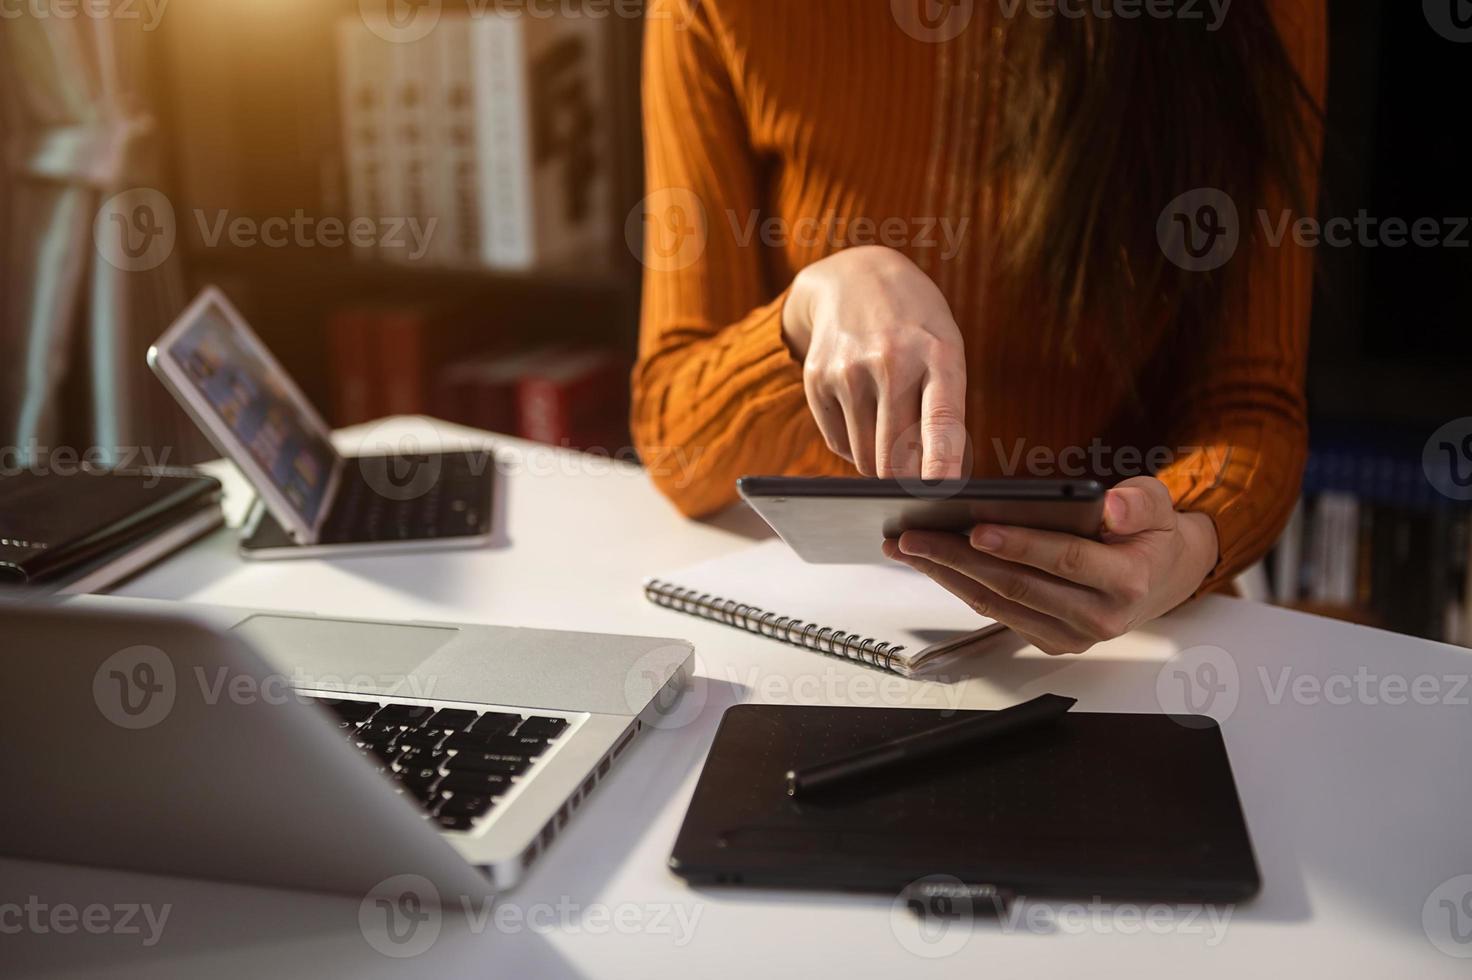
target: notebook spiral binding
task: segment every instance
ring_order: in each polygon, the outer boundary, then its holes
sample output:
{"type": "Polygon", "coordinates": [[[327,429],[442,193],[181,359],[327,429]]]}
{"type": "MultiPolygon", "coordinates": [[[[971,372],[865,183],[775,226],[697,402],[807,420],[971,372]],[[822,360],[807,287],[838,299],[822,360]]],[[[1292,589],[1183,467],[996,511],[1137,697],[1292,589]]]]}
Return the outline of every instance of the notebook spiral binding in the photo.
{"type": "Polygon", "coordinates": [[[645,583],[644,589],[648,600],[664,607],[714,621],[820,653],[866,664],[896,673],[903,674],[893,663],[906,647],[784,616],[733,600],[677,586],[655,578],[645,583]]]}

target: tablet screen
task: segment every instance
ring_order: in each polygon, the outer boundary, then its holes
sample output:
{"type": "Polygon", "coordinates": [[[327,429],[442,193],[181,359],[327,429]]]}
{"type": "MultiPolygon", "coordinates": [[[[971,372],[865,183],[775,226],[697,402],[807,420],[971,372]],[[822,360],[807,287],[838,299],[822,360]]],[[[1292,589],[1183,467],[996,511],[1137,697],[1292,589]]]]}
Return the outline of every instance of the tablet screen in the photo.
{"type": "Polygon", "coordinates": [[[202,398],[220,418],[306,524],[312,527],[322,506],[335,451],[296,406],[269,369],[217,308],[208,305],[190,327],[169,347],[168,354],[202,398]]]}

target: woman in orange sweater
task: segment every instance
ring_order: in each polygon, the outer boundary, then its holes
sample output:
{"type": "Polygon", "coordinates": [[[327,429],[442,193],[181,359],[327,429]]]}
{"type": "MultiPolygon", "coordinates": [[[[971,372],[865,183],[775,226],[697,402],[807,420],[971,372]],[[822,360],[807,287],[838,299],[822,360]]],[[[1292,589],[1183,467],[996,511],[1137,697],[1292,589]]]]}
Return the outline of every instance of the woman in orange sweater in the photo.
{"type": "Polygon", "coordinates": [[[909,532],[884,549],[1050,653],[1078,652],[1147,621],[1242,570],[1270,547],[1296,501],[1307,446],[1303,379],[1313,272],[1307,251],[1273,232],[1315,198],[1325,53],[1324,0],[1238,0],[1230,4],[1104,0],[890,0],[676,0],[651,6],[646,40],[644,93],[648,189],[641,354],[634,376],[634,437],[658,485],[685,514],[703,515],[731,503],[741,474],[924,476],[1094,476],[1110,482],[1102,541],[1010,527],[977,527],[970,536],[909,532]]]}

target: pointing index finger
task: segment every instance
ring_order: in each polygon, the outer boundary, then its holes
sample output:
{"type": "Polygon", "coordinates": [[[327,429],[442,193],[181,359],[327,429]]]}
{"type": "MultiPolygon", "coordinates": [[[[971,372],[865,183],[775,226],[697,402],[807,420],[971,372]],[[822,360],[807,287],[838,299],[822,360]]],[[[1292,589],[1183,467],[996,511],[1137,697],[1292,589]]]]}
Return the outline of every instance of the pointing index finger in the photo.
{"type": "Polygon", "coordinates": [[[964,376],[958,369],[944,367],[931,370],[922,391],[921,408],[922,478],[927,479],[954,479],[962,477],[967,441],[965,425],[965,389],[964,376]]]}

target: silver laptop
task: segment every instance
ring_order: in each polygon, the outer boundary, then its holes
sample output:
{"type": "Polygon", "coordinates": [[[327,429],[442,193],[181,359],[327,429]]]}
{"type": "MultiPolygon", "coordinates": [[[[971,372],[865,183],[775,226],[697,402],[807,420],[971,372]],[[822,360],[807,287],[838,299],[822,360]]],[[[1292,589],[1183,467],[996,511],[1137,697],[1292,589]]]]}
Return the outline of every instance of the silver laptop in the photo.
{"type": "Polygon", "coordinates": [[[239,551],[247,557],[263,559],[311,557],[334,554],[473,547],[486,543],[492,535],[496,467],[490,451],[433,452],[416,445],[397,447],[395,452],[345,458],[334,449],[326,423],[248,324],[217,288],[206,288],[147,352],[149,365],[218,450],[237,465],[258,494],[244,527],[239,551]]]}
{"type": "Polygon", "coordinates": [[[0,851],[9,856],[366,896],[397,885],[408,875],[438,897],[491,894],[514,886],[644,728],[668,711],[689,677],[693,649],[684,641],[427,622],[389,623],[107,597],[78,597],[44,605],[0,602],[5,682],[0,688],[0,718],[21,739],[0,755],[0,781],[13,805],[0,807],[0,851]]]}

